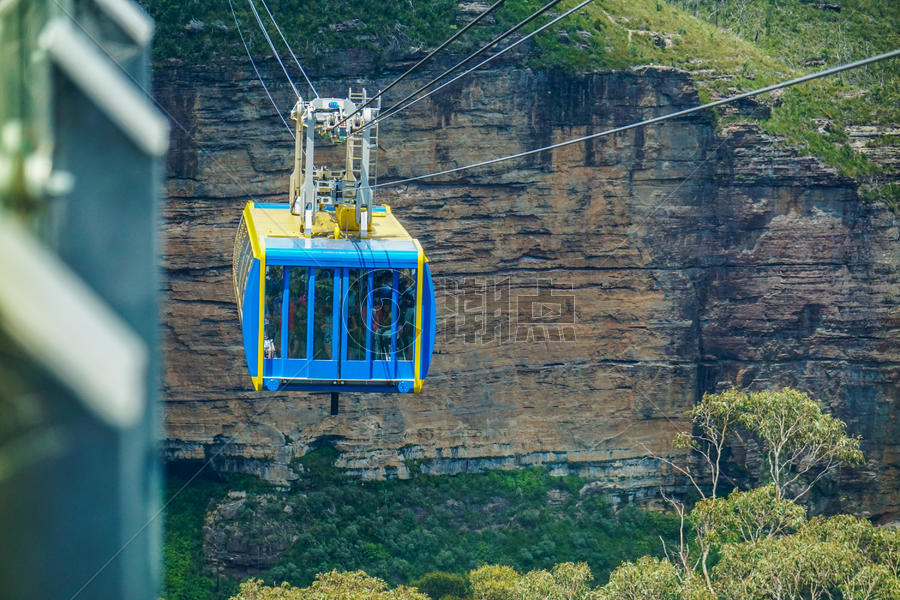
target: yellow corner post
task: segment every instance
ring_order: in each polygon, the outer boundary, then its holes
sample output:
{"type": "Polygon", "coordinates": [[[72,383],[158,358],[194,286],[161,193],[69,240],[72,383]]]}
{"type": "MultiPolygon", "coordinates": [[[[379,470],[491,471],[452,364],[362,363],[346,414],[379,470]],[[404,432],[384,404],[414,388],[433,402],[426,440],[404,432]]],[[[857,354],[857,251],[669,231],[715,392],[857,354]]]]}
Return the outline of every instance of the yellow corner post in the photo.
{"type": "Polygon", "coordinates": [[[416,309],[414,361],[414,393],[419,393],[423,386],[423,381],[421,378],[421,356],[422,318],[424,265],[426,258],[423,250],[417,239],[413,239],[418,255],[416,283],[416,309]]]}
{"type": "Polygon", "coordinates": [[[257,375],[250,378],[256,391],[262,390],[263,378],[263,347],[262,340],[264,333],[264,308],[265,286],[265,271],[266,271],[264,242],[258,237],[253,213],[254,204],[251,200],[244,207],[244,218],[250,239],[253,256],[260,261],[259,314],[257,348],[257,375]]]}

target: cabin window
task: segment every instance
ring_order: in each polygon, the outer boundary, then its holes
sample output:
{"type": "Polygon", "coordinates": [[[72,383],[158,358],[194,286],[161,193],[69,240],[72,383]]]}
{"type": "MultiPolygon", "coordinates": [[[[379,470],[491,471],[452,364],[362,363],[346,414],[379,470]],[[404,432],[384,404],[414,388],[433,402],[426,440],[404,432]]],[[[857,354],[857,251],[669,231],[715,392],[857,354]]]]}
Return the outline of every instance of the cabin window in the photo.
{"type": "Polygon", "coordinates": [[[346,273],[347,289],[344,299],[343,318],[346,324],[346,359],[352,361],[390,361],[394,360],[413,361],[415,352],[416,316],[416,281],[417,271],[413,269],[348,269],[346,273]]]}
{"type": "Polygon", "coordinates": [[[385,269],[374,270],[374,288],[372,294],[372,315],[373,351],[375,360],[390,360],[392,323],[394,318],[393,293],[393,271],[385,269]]]}
{"type": "Polygon", "coordinates": [[[287,332],[288,358],[307,358],[307,332],[308,310],[308,269],[304,267],[290,269],[289,293],[287,311],[289,327],[287,332]]]}
{"type": "Polygon", "coordinates": [[[400,269],[398,283],[398,309],[399,313],[397,331],[397,351],[399,360],[413,360],[415,349],[416,320],[415,316],[416,306],[416,269],[400,269]]]}
{"type": "Polygon", "coordinates": [[[417,269],[386,269],[294,267],[269,265],[266,270],[265,302],[264,357],[270,359],[268,376],[293,378],[328,379],[340,377],[348,379],[402,379],[412,377],[411,362],[415,359],[417,269]]]}
{"type": "Polygon", "coordinates": [[[332,360],[332,353],[333,308],[334,292],[334,271],[330,269],[315,269],[314,329],[313,334],[313,358],[317,360],[332,360]]]}
{"type": "Polygon", "coordinates": [[[264,344],[264,357],[269,358],[281,357],[281,330],[283,306],[284,274],[284,267],[280,266],[266,266],[265,291],[264,344]]]}
{"type": "Polygon", "coordinates": [[[346,299],[347,339],[347,360],[367,360],[367,332],[366,321],[369,284],[368,270],[350,269],[348,273],[348,286],[346,299]]]}

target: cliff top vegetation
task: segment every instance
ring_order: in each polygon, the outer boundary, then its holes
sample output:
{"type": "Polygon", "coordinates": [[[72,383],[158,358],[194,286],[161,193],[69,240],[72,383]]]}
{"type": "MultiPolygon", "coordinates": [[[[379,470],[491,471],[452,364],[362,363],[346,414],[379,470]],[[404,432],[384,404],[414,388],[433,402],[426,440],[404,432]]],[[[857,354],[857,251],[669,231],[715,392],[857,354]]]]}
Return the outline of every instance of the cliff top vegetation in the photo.
{"type": "MultiPolygon", "coordinates": [[[[690,71],[704,100],[767,85],[783,79],[900,47],[900,14],[894,2],[883,0],[844,0],[840,2],[717,0],[598,0],[532,39],[525,54],[510,58],[533,68],[554,68],[577,74],[644,65],[664,65],[690,71]]],[[[848,125],[900,124],[900,61],[895,60],[786,90],[781,96],[760,98],[765,107],[757,117],[723,117],[760,120],[764,129],[819,157],[859,183],[865,200],[880,200],[896,210],[900,195],[896,175],[849,146],[848,125]]],[[[387,3],[371,0],[320,0],[300,3],[289,0],[269,0],[268,5],[314,80],[328,72],[337,52],[350,49],[368,54],[376,72],[358,75],[376,77],[398,67],[393,61],[409,61],[434,48],[484,7],[454,0],[423,0],[387,3]]],[[[192,0],[140,0],[158,23],[153,57],[160,63],[174,59],[196,65],[245,56],[227,3],[192,0]]],[[[511,0],[452,46],[451,51],[460,55],[491,39],[544,4],[543,0],[511,0]]],[[[265,63],[271,55],[246,1],[234,0],[234,6],[255,57],[265,63]]],[[[868,145],[897,146],[898,135],[869,140],[868,145]]],[[[521,31],[526,33],[545,21],[540,19],[521,31]]],[[[566,1],[555,10],[559,12],[575,3],[566,1]]]]}

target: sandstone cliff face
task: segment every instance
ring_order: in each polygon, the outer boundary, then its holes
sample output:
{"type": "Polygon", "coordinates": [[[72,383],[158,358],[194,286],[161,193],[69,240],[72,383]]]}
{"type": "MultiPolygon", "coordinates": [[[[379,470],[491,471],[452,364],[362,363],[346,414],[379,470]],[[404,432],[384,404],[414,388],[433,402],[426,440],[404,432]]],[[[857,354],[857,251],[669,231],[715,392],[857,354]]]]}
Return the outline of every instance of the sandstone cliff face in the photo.
{"type": "MultiPolygon", "coordinates": [[[[900,428],[897,405],[900,394],[900,260],[897,225],[889,210],[860,202],[855,185],[813,158],[803,157],[748,124],[730,124],[717,131],[712,115],[699,115],[464,174],[380,190],[377,201],[388,203],[426,250],[437,282],[440,324],[436,356],[422,395],[342,395],[342,413],[330,418],[325,396],[251,392],[246,373],[231,285],[231,247],[241,208],[246,200],[285,201],[292,142],[246,64],[220,69],[159,68],[155,94],[184,128],[176,128],[170,160],[164,230],[166,455],[169,460],[212,460],[215,469],[251,472],[284,485],[299,477],[290,460],[325,442],[340,450],[339,466],[363,478],[407,476],[410,459],[432,474],[545,464],[555,472],[587,475],[622,500],[649,498],[678,480],[648,453],[672,456],[671,436],[687,426],[686,412],[701,393],[733,383],[753,387],[796,385],[821,399],[864,440],[867,467],[844,474],[826,501],[842,499],[874,515],[900,511],[900,428]]],[[[387,122],[381,131],[380,180],[415,175],[529,149],[693,105],[699,100],[688,74],[659,67],[572,77],[508,66],[470,76],[387,122]]],[[[345,94],[346,79],[316,81],[321,94],[345,94]]],[[[276,99],[287,109],[291,103],[286,86],[275,86],[276,99]]]]}

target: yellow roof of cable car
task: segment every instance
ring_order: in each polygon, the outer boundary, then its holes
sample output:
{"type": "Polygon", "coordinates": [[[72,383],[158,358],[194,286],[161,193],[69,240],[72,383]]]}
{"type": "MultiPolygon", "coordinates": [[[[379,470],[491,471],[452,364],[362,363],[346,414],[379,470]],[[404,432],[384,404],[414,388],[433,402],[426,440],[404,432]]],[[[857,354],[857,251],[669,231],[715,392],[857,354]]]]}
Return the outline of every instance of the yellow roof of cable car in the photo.
{"type": "MultiPolygon", "coordinates": [[[[287,204],[279,205],[256,205],[249,203],[247,208],[252,222],[251,231],[255,231],[261,247],[265,247],[264,238],[271,237],[302,238],[303,225],[301,216],[292,214],[287,204]]],[[[379,205],[373,211],[372,225],[368,238],[375,240],[412,240],[411,236],[393,215],[388,205],[379,205]]],[[[334,237],[338,223],[334,211],[318,211],[315,215],[312,230],[312,238],[334,237]]]]}

